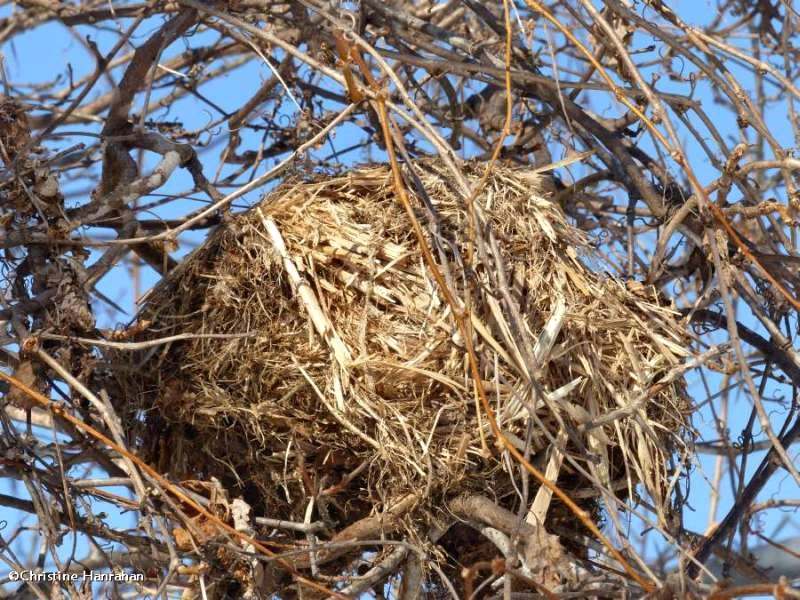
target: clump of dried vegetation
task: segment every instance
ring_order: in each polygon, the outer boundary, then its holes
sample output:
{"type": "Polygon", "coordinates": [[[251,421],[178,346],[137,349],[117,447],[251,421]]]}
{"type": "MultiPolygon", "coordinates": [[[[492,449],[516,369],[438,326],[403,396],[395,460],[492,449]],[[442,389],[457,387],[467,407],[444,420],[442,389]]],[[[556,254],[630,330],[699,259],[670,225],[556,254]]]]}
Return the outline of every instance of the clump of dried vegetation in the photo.
{"type": "MultiPolygon", "coordinates": [[[[431,526],[469,504],[465,497],[490,491],[497,506],[517,512],[522,484],[517,466],[499,461],[486,416],[477,408],[462,339],[449,305],[427,267],[403,207],[397,202],[387,166],[370,166],[337,176],[286,182],[252,210],[221,227],[149,296],[141,316],[150,325],[142,339],[178,335],[178,341],[136,355],[122,375],[122,410],[146,415],[135,435],[147,459],[179,480],[216,478],[229,497],[243,497],[258,516],[302,523],[318,519],[326,526],[322,539],[368,539],[403,532],[406,538],[428,545],[431,526]],[[377,528],[364,526],[378,515],[390,515],[377,528]]],[[[541,194],[541,179],[530,171],[497,166],[478,200],[476,248],[465,248],[470,219],[444,168],[430,162],[417,164],[422,193],[416,200],[419,221],[428,224],[439,264],[452,289],[471,288],[472,325],[484,386],[503,434],[597,520],[600,507],[595,482],[622,498],[644,492],[663,522],[670,508],[670,455],[686,441],[688,404],[678,372],[686,355],[683,328],[656,292],[592,271],[593,250],[586,235],[568,223],[560,208],[541,194]],[[474,268],[465,267],[467,252],[475,253],[474,268]]],[[[584,528],[572,513],[533,480],[530,495],[539,494],[522,521],[535,528],[544,523],[570,549],[584,528]]],[[[363,547],[332,548],[294,560],[301,567],[359,556],[363,547]]],[[[459,550],[477,560],[492,560],[497,550],[478,538],[461,539],[459,550]]],[[[555,584],[575,575],[564,572],[531,575],[555,584]]],[[[483,167],[473,164],[466,173],[475,182],[483,167]]],[[[282,541],[306,543],[303,532],[282,541]]]]}

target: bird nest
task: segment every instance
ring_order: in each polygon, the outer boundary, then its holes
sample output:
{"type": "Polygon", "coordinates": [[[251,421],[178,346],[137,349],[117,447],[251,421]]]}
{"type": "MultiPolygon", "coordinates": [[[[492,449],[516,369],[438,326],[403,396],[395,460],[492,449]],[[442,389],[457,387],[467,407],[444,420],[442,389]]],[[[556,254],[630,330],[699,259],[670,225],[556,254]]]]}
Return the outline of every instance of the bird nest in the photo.
{"type": "MultiPolygon", "coordinates": [[[[139,318],[149,327],[140,339],[178,337],[137,356],[121,387],[139,449],[151,462],[178,479],[218,480],[231,496],[242,496],[259,516],[290,521],[322,520],[335,538],[378,513],[398,517],[380,533],[414,532],[415,540],[437,519],[447,519],[449,501],[477,493],[518,514],[521,471],[514,460],[503,460],[485,414],[477,402],[463,339],[450,306],[424,257],[407,212],[398,201],[388,167],[361,168],[342,175],[286,182],[250,211],[227,222],[151,293],[139,318]]],[[[600,261],[584,234],[569,224],[559,207],[540,195],[540,180],[526,171],[497,166],[476,200],[476,226],[472,228],[463,195],[439,163],[416,164],[412,201],[439,271],[459,303],[469,294],[470,325],[483,385],[502,434],[598,520],[598,484],[619,497],[644,497],[660,516],[669,504],[669,457],[686,438],[689,406],[679,372],[686,355],[684,334],[670,307],[646,287],[627,284],[597,272],[600,261]]],[[[537,509],[547,528],[558,519],[574,531],[581,525],[560,503],[545,494],[537,509]]],[[[483,165],[467,165],[464,173],[473,186],[481,177],[483,165]]],[[[539,485],[531,479],[529,502],[539,485]]]]}

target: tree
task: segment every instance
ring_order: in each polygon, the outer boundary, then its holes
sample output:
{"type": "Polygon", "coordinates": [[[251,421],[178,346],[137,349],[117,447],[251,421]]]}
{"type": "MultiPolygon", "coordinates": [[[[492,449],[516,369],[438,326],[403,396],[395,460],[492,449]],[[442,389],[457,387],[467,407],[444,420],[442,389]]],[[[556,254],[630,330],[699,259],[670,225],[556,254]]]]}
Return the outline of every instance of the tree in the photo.
{"type": "MultiPolygon", "coordinates": [[[[0,128],[3,289],[3,491],[0,500],[8,514],[0,555],[13,579],[29,571],[142,573],[144,582],[24,581],[18,594],[44,598],[60,589],[75,597],[93,594],[227,597],[463,596],[508,598],[598,596],[729,598],[737,594],[799,595],[785,578],[799,577],[796,537],[766,531],[777,523],[793,525],[800,475],[791,450],[800,432],[796,395],[800,363],[795,347],[798,325],[797,172],[797,12],[790,2],[720,0],[706,9],[671,6],[661,0],[441,2],[208,1],[78,2],[23,0],[5,5],[0,31],[6,50],[0,128]],[[471,348],[470,303],[492,295],[479,286],[487,265],[471,248],[491,238],[471,207],[489,177],[503,169],[537,173],[541,191],[596,248],[592,271],[666,308],[685,334],[681,365],[654,375],[648,394],[685,379],[695,415],[686,447],[664,448],[665,496],[658,500],[641,475],[619,472],[602,482],[588,456],[568,457],[569,469],[586,469],[595,491],[580,495],[557,466],[550,487],[560,508],[539,526],[523,520],[540,480],[531,451],[531,435],[516,447],[479,402],[464,409],[493,424],[483,460],[525,490],[502,498],[490,485],[442,502],[440,518],[419,539],[384,526],[414,503],[359,508],[361,517],[336,529],[320,507],[319,463],[298,467],[314,481],[303,521],[264,515],[257,498],[218,478],[178,477],[154,458],[178,452],[191,423],[156,450],[147,447],[148,407],[123,405],[120,371],[139,375],[147,358],[188,338],[176,329],[166,341],[158,317],[125,309],[147,289],[179,277],[190,249],[204,247],[281,181],[313,181],[345,173],[359,162],[381,162],[408,219],[420,247],[436,249],[437,231],[421,227],[413,206],[427,194],[419,165],[436,156],[453,178],[474,169],[458,200],[469,218],[454,240],[468,258],[448,322],[479,397],[486,365],[471,348]],[[26,78],[46,53],[32,42],[43,35],[58,44],[74,39],[58,70],[31,83],[26,78]],[[699,525],[694,510],[708,511],[708,523],[699,525]]],[[[454,285],[437,272],[450,249],[421,251],[420,262],[441,290],[454,285]]],[[[589,435],[597,415],[566,414],[564,436],[589,435]]],[[[622,406],[598,427],[611,432],[635,412],[622,406]]],[[[549,438],[541,469],[566,451],[549,438]]],[[[325,484],[345,487],[370,466],[349,466],[351,478],[325,484]]],[[[187,449],[214,443],[202,437],[187,449]]],[[[171,374],[181,387],[179,363],[171,374]]]]}

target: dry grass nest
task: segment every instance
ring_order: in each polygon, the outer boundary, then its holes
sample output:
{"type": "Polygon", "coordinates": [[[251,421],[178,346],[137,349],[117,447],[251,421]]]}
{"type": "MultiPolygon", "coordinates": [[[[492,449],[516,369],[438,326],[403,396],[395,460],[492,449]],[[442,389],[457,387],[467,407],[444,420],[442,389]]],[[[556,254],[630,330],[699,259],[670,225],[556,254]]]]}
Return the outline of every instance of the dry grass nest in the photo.
{"type": "MultiPolygon", "coordinates": [[[[125,404],[137,425],[131,436],[150,460],[179,479],[218,479],[232,496],[244,496],[258,515],[303,522],[310,499],[315,496],[314,515],[338,531],[394,506],[404,506],[400,527],[421,532],[432,519],[445,518],[449,500],[466,493],[481,493],[513,511],[518,509],[519,465],[502,458],[482,410],[478,411],[463,342],[450,309],[424,260],[408,216],[396,198],[389,168],[376,166],[309,180],[288,181],[265,197],[258,207],[224,225],[151,293],[140,317],[150,325],[140,339],[187,336],[136,356],[135,368],[124,375],[125,404]]],[[[428,199],[411,196],[439,267],[460,299],[471,288],[472,331],[486,391],[504,435],[521,449],[528,438],[532,463],[556,469],[558,484],[597,516],[598,481],[622,497],[641,496],[662,515],[669,503],[669,455],[687,440],[689,403],[678,371],[686,356],[684,332],[672,310],[646,287],[629,285],[597,272],[601,263],[584,234],[569,224],[560,208],[540,195],[540,180],[528,172],[497,165],[477,200],[479,224],[474,246],[474,269],[465,269],[468,217],[462,197],[440,163],[415,165],[428,199]],[[559,468],[548,448],[558,439],[568,457],[559,468]],[[593,428],[595,419],[616,416],[593,428]]],[[[485,166],[467,164],[465,174],[474,185],[485,166]]],[[[563,521],[578,527],[577,519],[562,512],[563,521]]],[[[554,502],[548,517],[557,518],[560,506],[554,502]]]]}

